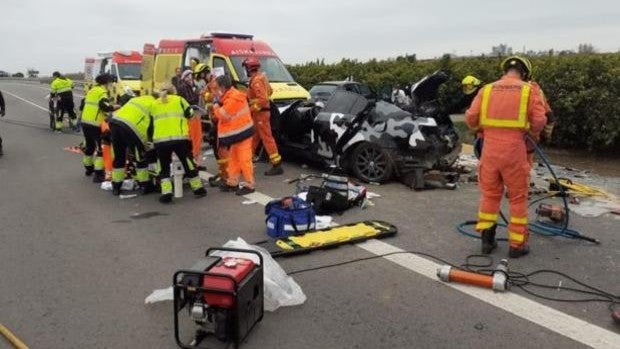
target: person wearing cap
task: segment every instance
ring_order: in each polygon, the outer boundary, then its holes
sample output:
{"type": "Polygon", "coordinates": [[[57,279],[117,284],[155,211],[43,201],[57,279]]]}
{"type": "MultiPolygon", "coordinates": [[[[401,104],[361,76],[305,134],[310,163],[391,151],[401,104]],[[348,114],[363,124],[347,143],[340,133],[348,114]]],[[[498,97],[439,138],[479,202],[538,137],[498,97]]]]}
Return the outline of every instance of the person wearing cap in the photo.
{"type": "Polygon", "coordinates": [[[526,136],[530,134],[536,136],[541,132],[546,123],[545,109],[540,96],[527,81],[531,73],[531,63],[525,58],[513,55],[502,62],[501,67],[504,74],[501,79],[485,86],[478,92],[466,114],[465,122],[470,128],[483,133],[484,140],[479,167],[479,183],[481,194],[476,230],[481,233],[482,254],[490,254],[497,246],[495,238],[499,210],[505,187],[507,187],[510,210],[510,218],[508,226],[509,246],[509,257],[516,258],[529,253],[528,236],[527,198],[528,194],[530,165],[527,158],[526,136]]]}
{"type": "Polygon", "coordinates": [[[284,171],[281,165],[282,158],[278,151],[276,142],[272,134],[271,125],[270,97],[272,93],[272,89],[265,73],[260,70],[261,64],[259,58],[252,56],[244,60],[243,65],[249,78],[249,87],[247,93],[256,130],[253,143],[253,149],[255,154],[261,142],[269,156],[269,161],[273,167],[264,173],[266,176],[282,175],[284,171]]]}
{"type": "Polygon", "coordinates": [[[109,74],[105,73],[96,77],[94,86],[89,90],[84,99],[84,106],[82,112],[81,121],[85,142],[84,156],[82,162],[85,168],[85,175],[90,177],[94,172],[93,182],[98,183],[105,181],[104,163],[102,148],[102,136],[101,127],[105,121],[106,115],[119,107],[110,103],[109,96],[109,92],[112,88],[115,79],[109,74]]]}
{"type": "Polygon", "coordinates": [[[214,100],[213,113],[218,126],[218,146],[228,148],[229,159],[228,161],[226,182],[220,186],[221,190],[227,192],[233,191],[240,196],[255,192],[255,183],[252,156],[252,140],[255,130],[246,94],[234,88],[231,78],[226,75],[217,77],[216,82],[218,89],[217,95],[214,100]],[[239,188],[241,176],[244,180],[244,185],[239,188]]]}
{"type": "Polygon", "coordinates": [[[60,109],[60,113],[58,113],[55,125],[55,130],[59,131],[62,130],[63,124],[63,118],[66,112],[68,115],[70,120],[70,124],[73,129],[76,129],[77,125],[77,116],[74,109],[75,108],[74,103],[72,89],[73,91],[74,84],[72,80],[62,75],[57,71],[52,73],[53,79],[50,85],[50,98],[59,97],[60,101],[59,105],[60,109]]]}
{"type": "Polygon", "coordinates": [[[194,111],[183,97],[176,95],[176,90],[171,83],[164,83],[159,92],[159,98],[152,102],[149,113],[151,118],[152,129],[149,133],[156,150],[160,165],[160,173],[161,195],[159,199],[160,203],[171,203],[173,196],[173,185],[170,177],[171,173],[170,168],[173,152],[177,156],[183,167],[191,188],[195,196],[203,197],[208,194],[203,186],[195,163],[192,158],[187,119],[194,115],[194,111]]]}

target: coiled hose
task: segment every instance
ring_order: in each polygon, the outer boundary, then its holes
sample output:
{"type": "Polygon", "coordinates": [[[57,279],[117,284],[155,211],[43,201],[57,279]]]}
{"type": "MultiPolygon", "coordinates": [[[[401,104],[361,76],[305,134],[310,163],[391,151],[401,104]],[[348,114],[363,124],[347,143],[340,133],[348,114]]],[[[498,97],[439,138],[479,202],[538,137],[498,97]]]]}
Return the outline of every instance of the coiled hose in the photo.
{"type": "MultiPolygon", "coordinates": [[[[567,195],[564,189],[554,171],[548,159],[542,150],[529,135],[526,138],[533,146],[536,153],[549,170],[554,180],[558,184],[559,192],[555,195],[562,198],[564,207],[566,212],[566,217],[561,227],[553,224],[537,221],[528,224],[528,230],[533,233],[544,236],[558,236],[571,239],[579,239],[588,241],[596,244],[600,244],[599,240],[583,235],[579,231],[568,228],[570,218],[567,195]]],[[[457,225],[457,231],[466,236],[474,238],[480,238],[480,235],[466,228],[475,225],[477,221],[467,221],[457,225]]],[[[500,210],[500,215],[504,223],[497,223],[501,227],[507,227],[508,221],[505,215],[500,210]]],[[[498,238],[497,241],[507,241],[507,238],[498,238]]]]}

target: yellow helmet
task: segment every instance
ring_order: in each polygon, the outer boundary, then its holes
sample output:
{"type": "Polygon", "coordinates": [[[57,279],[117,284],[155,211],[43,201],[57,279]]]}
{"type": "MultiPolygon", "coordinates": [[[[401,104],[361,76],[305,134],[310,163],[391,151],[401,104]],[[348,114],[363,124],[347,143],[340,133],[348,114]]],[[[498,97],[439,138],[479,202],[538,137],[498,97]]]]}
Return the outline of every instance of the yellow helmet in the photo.
{"type": "Polygon", "coordinates": [[[524,80],[530,80],[532,73],[532,64],[527,58],[515,55],[516,56],[511,56],[505,59],[501,64],[501,68],[503,72],[507,72],[511,67],[515,67],[520,66],[524,71],[523,76],[524,80]]]}
{"type": "Polygon", "coordinates": [[[205,71],[210,71],[210,70],[209,66],[203,63],[198,63],[193,69],[193,73],[195,74],[199,74],[205,71]]]}
{"type": "Polygon", "coordinates": [[[461,83],[462,85],[462,89],[464,94],[469,95],[475,92],[478,86],[479,87],[482,83],[483,82],[474,76],[470,75],[469,75],[464,78],[463,79],[461,83]]]}

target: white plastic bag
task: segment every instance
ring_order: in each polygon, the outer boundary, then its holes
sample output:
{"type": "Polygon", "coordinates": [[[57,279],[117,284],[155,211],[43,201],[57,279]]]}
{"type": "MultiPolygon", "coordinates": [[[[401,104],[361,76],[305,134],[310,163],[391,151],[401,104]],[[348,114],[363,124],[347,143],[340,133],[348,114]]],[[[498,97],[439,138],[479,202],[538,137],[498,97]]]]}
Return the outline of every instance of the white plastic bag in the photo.
{"type": "MultiPolygon", "coordinates": [[[[225,243],[223,247],[252,250],[259,252],[262,256],[264,265],[263,269],[264,275],[264,306],[265,310],[273,312],[280,307],[285,306],[291,306],[303,304],[307,298],[301,288],[279,265],[271,256],[268,251],[260,247],[248,244],[241,237],[236,240],[231,240],[225,243]]],[[[259,263],[257,255],[231,252],[217,252],[212,255],[238,257],[252,259],[255,263],[259,263]]]]}
{"type": "Polygon", "coordinates": [[[158,289],[153,291],[150,295],[146,297],[145,302],[145,304],[152,304],[158,302],[166,301],[170,301],[173,300],[173,288],[172,286],[165,289],[158,289]]]}

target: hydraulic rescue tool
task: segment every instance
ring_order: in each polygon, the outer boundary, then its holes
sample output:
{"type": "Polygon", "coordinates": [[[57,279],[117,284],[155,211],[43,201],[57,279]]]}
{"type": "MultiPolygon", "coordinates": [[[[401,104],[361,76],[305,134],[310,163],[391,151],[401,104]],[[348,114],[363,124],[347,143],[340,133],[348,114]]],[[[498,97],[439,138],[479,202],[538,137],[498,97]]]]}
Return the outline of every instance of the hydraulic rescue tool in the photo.
{"type": "Polygon", "coordinates": [[[565,208],[559,205],[555,205],[546,203],[541,203],[536,210],[536,213],[541,217],[545,217],[553,222],[558,223],[563,222],[566,218],[566,212],[565,208]]]}
{"type": "Polygon", "coordinates": [[[449,265],[444,265],[438,268],[437,275],[441,281],[448,282],[454,282],[461,283],[488,288],[492,289],[496,291],[503,292],[507,290],[509,286],[508,281],[508,263],[506,259],[502,259],[491,274],[462,270],[449,265]]]}
{"type": "Polygon", "coordinates": [[[224,248],[211,248],[206,251],[205,258],[200,259],[192,268],[177,271],[173,276],[174,305],[174,329],[176,341],[180,348],[206,348],[207,337],[213,337],[222,342],[233,343],[235,348],[239,347],[240,342],[244,340],[257,323],[262,320],[264,311],[263,270],[263,260],[260,253],[252,250],[247,250],[224,248]],[[180,321],[179,313],[186,308],[190,319],[197,327],[193,337],[186,335],[189,321],[180,321]],[[214,252],[225,257],[214,256],[214,252]],[[228,253],[235,256],[226,256],[228,253]],[[240,255],[245,257],[236,257],[240,255]]]}

